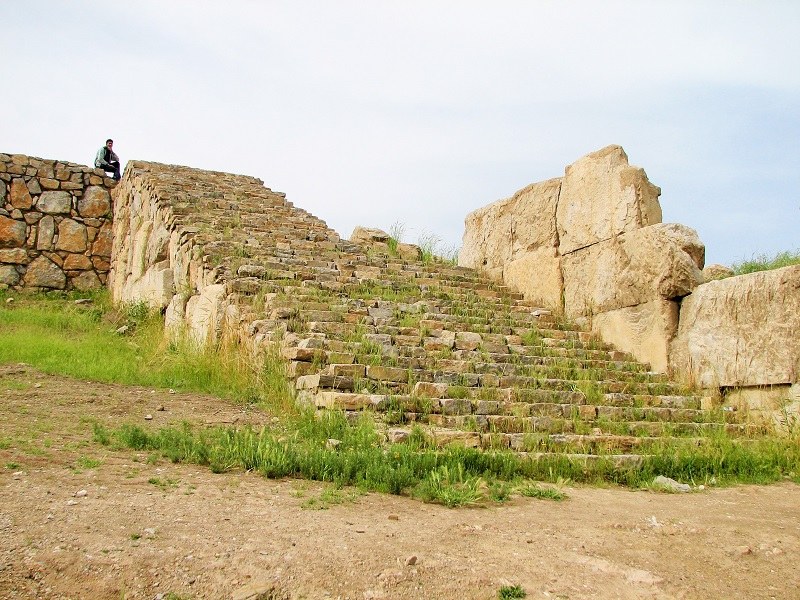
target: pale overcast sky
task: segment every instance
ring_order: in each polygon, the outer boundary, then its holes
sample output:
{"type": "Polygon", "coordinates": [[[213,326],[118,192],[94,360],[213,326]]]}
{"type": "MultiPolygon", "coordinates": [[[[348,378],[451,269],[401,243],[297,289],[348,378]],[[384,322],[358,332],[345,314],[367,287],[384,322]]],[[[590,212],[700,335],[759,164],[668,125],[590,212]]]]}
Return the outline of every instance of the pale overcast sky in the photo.
{"type": "Polygon", "coordinates": [[[460,246],[466,213],[511,194],[529,183],[563,175],[564,167],[581,156],[614,142],[662,188],[663,221],[683,223],[697,230],[706,247],[707,262],[729,264],[758,254],[800,249],[800,1],[768,1],[442,1],[128,1],[1,0],[0,5],[0,74],[5,85],[0,100],[0,152],[21,153],[88,164],[108,136],[123,161],[141,159],[253,175],[325,221],[346,238],[357,224],[388,229],[396,222],[406,224],[405,241],[415,242],[422,232],[440,236],[444,246],[460,246]]]}

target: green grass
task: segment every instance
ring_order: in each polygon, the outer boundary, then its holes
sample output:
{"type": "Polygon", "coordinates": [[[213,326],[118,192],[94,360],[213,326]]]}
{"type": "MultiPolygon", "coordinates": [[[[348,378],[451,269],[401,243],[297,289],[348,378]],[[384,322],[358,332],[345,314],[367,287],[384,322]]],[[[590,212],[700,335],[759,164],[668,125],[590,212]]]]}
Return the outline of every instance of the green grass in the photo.
{"type": "Polygon", "coordinates": [[[396,222],[392,224],[389,230],[389,236],[387,243],[391,256],[398,256],[398,246],[401,242],[406,228],[404,223],[396,222]]]}
{"type": "Polygon", "coordinates": [[[81,456],[75,461],[74,468],[76,471],[80,472],[81,470],[94,469],[98,467],[102,464],[100,460],[91,458],[85,456],[81,456]]]}
{"type": "Polygon", "coordinates": [[[526,484],[519,488],[518,490],[521,495],[525,497],[541,499],[547,499],[559,501],[567,498],[567,495],[559,489],[551,487],[547,487],[536,484],[526,484]]]}
{"type": "Polygon", "coordinates": [[[427,265],[436,262],[440,262],[452,265],[457,265],[459,250],[457,247],[444,245],[440,237],[435,234],[424,232],[418,237],[418,245],[422,254],[422,262],[427,265]]]}
{"type": "Polygon", "coordinates": [[[738,482],[766,483],[788,478],[797,479],[800,468],[800,447],[788,440],[752,440],[744,445],[719,434],[699,447],[663,442],[647,449],[648,454],[638,467],[617,468],[609,458],[587,462],[562,455],[547,455],[536,460],[530,460],[507,451],[485,451],[454,446],[436,450],[419,431],[406,442],[385,447],[368,416],[352,424],[343,413],[327,412],[318,416],[308,411],[291,419],[284,429],[219,428],[199,429],[188,426],[148,431],[136,425],[127,425],[111,432],[102,431],[96,437],[99,442],[110,438],[113,444],[142,451],[154,451],[175,462],[189,462],[207,465],[215,472],[238,470],[256,471],[267,477],[298,477],[360,487],[364,490],[408,495],[450,506],[465,506],[493,501],[504,502],[511,491],[502,482],[513,482],[521,495],[537,498],[561,499],[564,495],[557,488],[541,487],[536,482],[614,483],[634,487],[647,487],[657,474],[695,485],[724,484],[738,482]],[[341,441],[334,450],[325,443],[331,438],[341,441]]]}
{"type": "Polygon", "coordinates": [[[764,254],[754,256],[749,260],[743,260],[742,262],[734,263],[731,267],[735,274],[739,275],[762,271],[771,270],[793,265],[800,264],[800,250],[794,251],[786,251],[778,253],[771,257],[764,254]]]}
{"type": "Polygon", "coordinates": [[[120,311],[112,311],[107,293],[96,294],[92,305],[75,305],[69,296],[58,294],[27,296],[15,295],[15,302],[7,306],[4,300],[9,293],[0,291],[0,363],[25,362],[44,372],[97,381],[208,393],[224,398],[248,402],[259,402],[288,409],[288,386],[282,363],[269,357],[260,365],[252,366],[249,360],[235,345],[222,343],[198,352],[187,340],[167,341],[163,334],[163,318],[142,304],[131,305],[120,311]],[[122,325],[129,329],[123,336],[115,332],[122,325]]]}
{"type": "Polygon", "coordinates": [[[522,587],[518,585],[512,586],[502,586],[499,590],[497,596],[499,600],[509,600],[522,599],[527,597],[527,594],[522,587]]]}

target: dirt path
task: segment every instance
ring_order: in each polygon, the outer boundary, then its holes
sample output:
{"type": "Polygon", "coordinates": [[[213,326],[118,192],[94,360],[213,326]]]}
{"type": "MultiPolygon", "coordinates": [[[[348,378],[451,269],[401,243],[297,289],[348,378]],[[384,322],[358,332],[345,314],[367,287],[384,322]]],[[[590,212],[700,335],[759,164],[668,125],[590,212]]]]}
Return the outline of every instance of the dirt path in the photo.
{"type": "Polygon", "coordinates": [[[148,461],[147,454],[111,451],[91,442],[90,418],[111,425],[132,421],[155,427],[182,420],[223,423],[267,422],[270,416],[202,396],[84,382],[46,375],[29,368],[0,365],[0,598],[207,598],[492,599],[503,585],[522,585],[529,598],[792,598],[800,597],[800,486],[789,483],[765,487],[747,486],[677,495],[615,489],[566,488],[569,500],[557,502],[517,498],[503,506],[454,510],[401,497],[345,492],[336,497],[326,485],[294,480],[271,481],[253,474],[213,474],[203,467],[148,461]]]}

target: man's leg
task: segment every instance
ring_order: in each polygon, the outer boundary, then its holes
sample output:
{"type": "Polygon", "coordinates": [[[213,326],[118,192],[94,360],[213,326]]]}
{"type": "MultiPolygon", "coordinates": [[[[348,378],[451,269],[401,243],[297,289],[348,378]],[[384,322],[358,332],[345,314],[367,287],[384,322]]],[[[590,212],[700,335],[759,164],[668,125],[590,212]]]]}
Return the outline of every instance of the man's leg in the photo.
{"type": "Polygon", "coordinates": [[[113,161],[108,164],[112,167],[113,173],[113,179],[116,180],[120,180],[121,176],[120,171],[120,166],[119,162],[115,161],[113,161]]]}

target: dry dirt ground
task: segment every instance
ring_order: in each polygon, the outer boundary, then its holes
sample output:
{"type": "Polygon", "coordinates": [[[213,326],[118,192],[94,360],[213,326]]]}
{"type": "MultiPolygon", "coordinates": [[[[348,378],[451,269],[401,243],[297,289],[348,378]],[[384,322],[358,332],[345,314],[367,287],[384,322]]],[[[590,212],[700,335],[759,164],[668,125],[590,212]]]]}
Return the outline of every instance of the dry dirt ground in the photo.
{"type": "Polygon", "coordinates": [[[558,502],[517,497],[505,505],[453,510],[404,497],[351,494],[351,500],[319,510],[327,486],[299,480],[271,480],[249,473],[212,474],[208,468],[151,460],[143,453],[110,450],[91,441],[91,418],[111,426],[130,420],[153,428],[184,419],[200,423],[267,422],[271,416],[205,396],[87,382],[46,375],[24,366],[4,365],[0,369],[0,598],[208,598],[491,599],[503,585],[520,585],[530,598],[800,598],[800,486],[788,483],[769,486],[742,486],[683,494],[567,486],[568,500],[558,502]]]}

